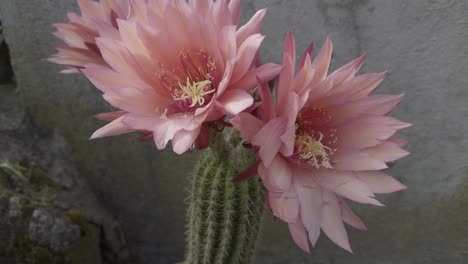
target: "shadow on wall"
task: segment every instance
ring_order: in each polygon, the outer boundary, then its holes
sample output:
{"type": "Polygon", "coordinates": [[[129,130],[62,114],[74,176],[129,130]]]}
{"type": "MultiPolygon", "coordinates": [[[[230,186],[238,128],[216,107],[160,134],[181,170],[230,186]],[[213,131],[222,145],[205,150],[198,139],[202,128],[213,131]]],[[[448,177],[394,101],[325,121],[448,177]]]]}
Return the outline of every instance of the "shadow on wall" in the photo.
{"type": "Polygon", "coordinates": [[[1,21],[0,22],[0,85],[13,83],[14,82],[14,78],[10,60],[9,49],[7,44],[4,38],[3,37],[3,29],[1,21]]]}
{"type": "Polygon", "coordinates": [[[0,130],[9,130],[19,128],[24,120],[24,106],[21,95],[16,86],[14,73],[12,67],[10,57],[10,51],[3,34],[3,26],[0,20],[0,130]]]}

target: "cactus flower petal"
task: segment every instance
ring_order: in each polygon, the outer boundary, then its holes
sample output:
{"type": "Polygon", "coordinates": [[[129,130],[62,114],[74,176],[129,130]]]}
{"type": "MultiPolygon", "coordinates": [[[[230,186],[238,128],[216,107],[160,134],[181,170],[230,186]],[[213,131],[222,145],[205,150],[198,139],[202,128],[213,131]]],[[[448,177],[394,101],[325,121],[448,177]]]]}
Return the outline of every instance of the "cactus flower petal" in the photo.
{"type": "Polygon", "coordinates": [[[78,0],[82,15],[70,14],[70,23],[57,25],[58,35],[68,46],[58,48],[59,53],[53,57],[52,61],[80,71],[104,94],[103,98],[110,104],[119,109],[122,114],[108,126],[96,132],[92,138],[115,135],[126,132],[143,132],[146,138],[153,136],[156,147],[162,150],[171,140],[175,153],[182,154],[196,144],[197,148],[206,147],[207,132],[201,128],[211,122],[218,122],[226,115],[236,115],[252,106],[254,101],[250,91],[254,89],[257,75],[264,83],[275,77],[280,70],[279,66],[271,63],[258,65],[258,50],[264,38],[259,32],[267,10],[259,10],[245,26],[238,26],[241,4],[239,0],[228,2],[223,0],[181,1],[115,0],[111,1],[78,0]]]}
{"type": "Polygon", "coordinates": [[[315,246],[321,230],[335,243],[346,250],[352,252],[343,222],[362,230],[367,230],[364,224],[350,209],[344,202],[345,198],[361,203],[384,206],[374,198],[374,193],[389,193],[405,189],[403,184],[382,172],[391,162],[410,154],[401,148],[407,142],[394,138],[395,133],[411,125],[385,115],[395,109],[402,96],[379,95],[373,96],[369,94],[382,82],[385,73],[355,75],[365,60],[363,55],[328,75],[332,51],[332,42],[328,37],[324,45],[312,62],[311,56],[312,44],[304,53],[296,71],[295,66],[296,53],[292,34],[288,33],[286,37],[281,71],[275,87],[276,101],[266,84],[258,83],[258,92],[262,102],[254,117],[248,113],[232,119],[232,124],[251,145],[256,152],[259,162],[258,173],[268,192],[267,204],[275,215],[289,224],[290,232],[294,240],[304,251],[309,252],[307,240],[315,246]]]}

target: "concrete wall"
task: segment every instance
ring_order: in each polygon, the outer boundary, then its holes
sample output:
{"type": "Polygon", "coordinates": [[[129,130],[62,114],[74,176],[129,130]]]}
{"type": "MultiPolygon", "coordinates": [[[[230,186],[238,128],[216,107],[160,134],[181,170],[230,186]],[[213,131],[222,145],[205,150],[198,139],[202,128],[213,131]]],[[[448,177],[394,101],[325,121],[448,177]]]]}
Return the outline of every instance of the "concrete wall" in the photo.
{"type": "MultiPolygon", "coordinates": [[[[402,193],[378,197],[388,206],[384,209],[358,205],[354,207],[369,227],[369,232],[359,232],[348,228],[354,252],[353,256],[333,245],[323,237],[311,256],[304,254],[293,244],[283,223],[274,221],[267,213],[257,263],[399,263],[468,263],[468,138],[464,135],[468,128],[468,2],[458,0],[391,0],[243,0],[244,21],[258,8],[269,7],[263,34],[267,35],[261,55],[263,59],[279,62],[284,34],[289,28],[295,33],[299,50],[303,50],[312,39],[320,47],[326,35],[330,35],[334,43],[335,50],[332,64],[335,68],[365,52],[368,58],[363,71],[391,71],[376,93],[407,93],[395,116],[416,125],[402,133],[410,142],[407,148],[412,154],[389,171],[410,188],[402,193]]],[[[70,143],[74,154],[72,158],[104,206],[108,208],[121,223],[130,245],[138,259],[138,263],[171,263],[184,257],[184,197],[188,174],[197,154],[175,157],[169,151],[157,152],[151,143],[143,144],[134,141],[134,136],[125,136],[89,142],[86,138],[101,124],[91,116],[107,109],[97,91],[80,75],[57,75],[60,68],[42,60],[54,53],[53,46],[61,43],[51,35],[53,23],[66,20],[66,12],[76,9],[75,0],[0,0],[0,19],[4,25],[5,37],[10,49],[16,84],[21,92],[28,113],[37,125],[64,136],[70,143]]]]}

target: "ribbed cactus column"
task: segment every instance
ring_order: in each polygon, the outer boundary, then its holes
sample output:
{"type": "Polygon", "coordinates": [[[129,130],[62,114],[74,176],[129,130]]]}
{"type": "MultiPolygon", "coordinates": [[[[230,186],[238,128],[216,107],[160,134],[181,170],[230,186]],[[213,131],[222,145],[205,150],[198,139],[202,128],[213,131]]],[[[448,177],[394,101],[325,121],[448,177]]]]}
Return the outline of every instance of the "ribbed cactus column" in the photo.
{"type": "Polygon", "coordinates": [[[264,203],[264,189],[257,177],[241,183],[232,183],[231,180],[253,162],[251,151],[235,144],[235,140],[230,140],[226,142],[222,136],[218,135],[209,149],[205,150],[195,170],[188,214],[188,224],[187,237],[188,247],[187,264],[246,264],[250,263],[253,255],[262,218],[264,203]]]}

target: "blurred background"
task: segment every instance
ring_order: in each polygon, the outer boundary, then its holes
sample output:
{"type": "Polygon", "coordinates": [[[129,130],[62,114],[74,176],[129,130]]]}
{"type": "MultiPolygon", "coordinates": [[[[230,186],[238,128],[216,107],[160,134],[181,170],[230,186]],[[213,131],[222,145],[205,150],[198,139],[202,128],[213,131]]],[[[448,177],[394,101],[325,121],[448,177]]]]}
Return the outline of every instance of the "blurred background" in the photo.
{"type": "MultiPolygon", "coordinates": [[[[63,44],[52,35],[54,23],[67,21],[66,13],[78,10],[75,0],[0,0],[1,37],[0,44],[0,263],[63,263],[64,253],[56,257],[53,252],[68,252],[72,246],[79,245],[70,257],[76,263],[174,263],[184,259],[184,227],[188,178],[198,153],[176,156],[169,151],[157,151],[152,143],[139,143],[134,135],[88,141],[89,135],[103,124],[92,116],[110,109],[89,82],[79,74],[57,74],[62,68],[44,60],[55,52],[54,47],[63,44]]],[[[457,0],[243,0],[243,23],[257,10],[268,6],[267,17],[262,32],[266,35],[261,54],[262,60],[280,63],[284,36],[289,29],[293,31],[300,55],[311,40],[319,48],[328,34],[334,42],[333,70],[363,53],[367,53],[367,60],[361,72],[390,72],[375,93],[397,94],[406,93],[403,102],[392,115],[415,125],[401,133],[410,143],[405,148],[413,154],[399,161],[388,173],[410,187],[402,192],[377,197],[387,206],[383,208],[353,205],[354,210],[365,222],[370,231],[364,233],[347,226],[354,254],[350,254],[334,245],[322,235],[311,255],[304,254],[293,242],[284,223],[275,219],[266,211],[255,263],[385,264],[452,263],[468,264],[468,108],[468,2],[457,0]]]]}

